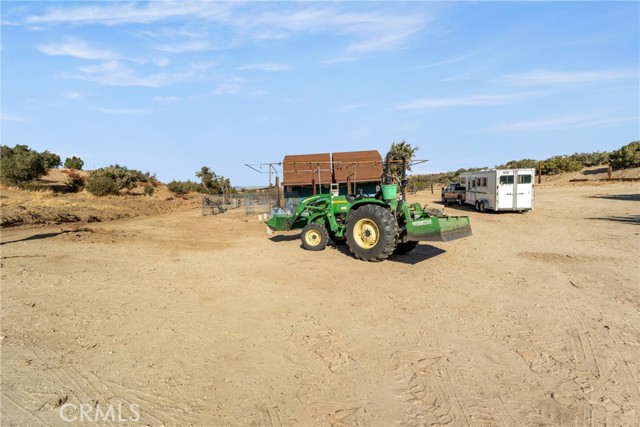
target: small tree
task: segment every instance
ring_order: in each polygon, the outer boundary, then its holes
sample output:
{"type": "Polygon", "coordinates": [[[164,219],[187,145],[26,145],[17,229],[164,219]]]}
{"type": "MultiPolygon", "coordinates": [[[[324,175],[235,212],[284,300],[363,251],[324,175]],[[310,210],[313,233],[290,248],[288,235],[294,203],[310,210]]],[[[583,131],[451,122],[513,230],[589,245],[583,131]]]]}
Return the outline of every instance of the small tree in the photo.
{"type": "Polygon", "coordinates": [[[634,141],[614,151],[610,155],[610,164],[613,169],[623,169],[627,168],[640,167],[640,141],[634,141]]]}
{"type": "Polygon", "coordinates": [[[70,158],[66,158],[64,163],[64,167],[68,169],[82,170],[84,163],[82,159],[78,157],[74,156],[70,158]]]}
{"type": "MultiPolygon", "coordinates": [[[[407,171],[411,171],[411,162],[413,159],[415,154],[419,149],[419,147],[414,147],[410,144],[403,140],[399,143],[393,142],[390,148],[390,152],[402,155],[406,158],[407,166],[407,171]]],[[[392,163],[390,168],[392,177],[396,182],[400,181],[402,173],[402,164],[392,163]]],[[[391,160],[398,159],[400,157],[395,157],[391,160]]]]}
{"type": "Polygon", "coordinates": [[[6,184],[19,186],[24,183],[36,180],[47,173],[45,161],[41,153],[31,149],[25,145],[17,145],[12,148],[4,145],[0,147],[0,181],[6,184]]]}
{"type": "Polygon", "coordinates": [[[46,169],[55,169],[62,165],[61,159],[59,155],[52,153],[47,150],[39,154],[41,155],[46,169]]]}

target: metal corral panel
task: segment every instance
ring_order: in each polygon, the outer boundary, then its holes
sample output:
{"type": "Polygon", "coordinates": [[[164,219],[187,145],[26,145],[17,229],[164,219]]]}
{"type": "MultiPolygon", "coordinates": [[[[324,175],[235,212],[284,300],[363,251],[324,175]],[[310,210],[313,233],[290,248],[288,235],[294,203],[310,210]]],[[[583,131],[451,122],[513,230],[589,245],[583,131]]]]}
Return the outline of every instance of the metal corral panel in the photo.
{"type": "Polygon", "coordinates": [[[350,177],[351,182],[357,183],[362,182],[379,182],[383,172],[383,164],[381,156],[377,150],[363,151],[349,152],[333,153],[333,160],[335,183],[346,183],[348,178],[350,177]]]}
{"type": "Polygon", "coordinates": [[[284,157],[283,164],[283,185],[289,186],[304,185],[311,185],[315,177],[315,184],[321,183],[326,184],[332,182],[331,158],[329,153],[324,153],[320,154],[298,155],[288,155],[284,157]]]}

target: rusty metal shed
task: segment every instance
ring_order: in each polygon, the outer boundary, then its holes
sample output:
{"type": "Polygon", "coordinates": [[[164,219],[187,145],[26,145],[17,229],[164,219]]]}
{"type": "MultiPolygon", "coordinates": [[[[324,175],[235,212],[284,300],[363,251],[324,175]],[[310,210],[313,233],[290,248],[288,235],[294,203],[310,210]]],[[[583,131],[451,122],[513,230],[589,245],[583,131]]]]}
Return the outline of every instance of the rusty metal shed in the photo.
{"type": "Polygon", "coordinates": [[[332,159],[333,159],[334,178],[335,182],[340,184],[349,182],[353,183],[372,182],[379,182],[383,171],[383,164],[381,156],[378,151],[374,150],[362,151],[333,153],[332,159]]]}
{"type": "Polygon", "coordinates": [[[330,153],[323,153],[319,154],[297,155],[288,155],[283,158],[283,185],[288,186],[301,186],[317,184],[330,184],[332,180],[331,158],[330,153]]]}

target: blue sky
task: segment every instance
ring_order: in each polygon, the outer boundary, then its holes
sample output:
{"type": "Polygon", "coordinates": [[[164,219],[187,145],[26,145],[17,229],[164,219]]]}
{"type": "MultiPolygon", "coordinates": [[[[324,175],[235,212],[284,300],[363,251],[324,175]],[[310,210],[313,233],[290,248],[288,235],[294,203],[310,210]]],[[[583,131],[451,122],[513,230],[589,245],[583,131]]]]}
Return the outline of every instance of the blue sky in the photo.
{"type": "Polygon", "coordinates": [[[378,149],[383,156],[392,142],[404,140],[420,148],[418,158],[430,160],[413,171],[427,173],[476,166],[494,166],[512,159],[549,157],[557,154],[614,149],[640,138],[640,77],[639,72],[640,2],[229,2],[20,2],[2,1],[2,145],[25,144],[39,150],[47,149],[63,156],[80,155],[89,169],[116,163],[156,174],[160,180],[195,179],[194,173],[205,164],[237,185],[262,185],[267,178],[245,167],[245,163],[278,162],[286,154],[378,149]]]}

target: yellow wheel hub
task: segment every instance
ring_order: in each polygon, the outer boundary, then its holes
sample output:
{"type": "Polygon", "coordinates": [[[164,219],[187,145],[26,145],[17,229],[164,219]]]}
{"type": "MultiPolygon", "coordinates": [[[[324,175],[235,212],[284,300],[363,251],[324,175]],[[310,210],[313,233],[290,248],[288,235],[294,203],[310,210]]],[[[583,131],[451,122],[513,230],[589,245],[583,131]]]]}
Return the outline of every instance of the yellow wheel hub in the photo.
{"type": "Polygon", "coordinates": [[[305,239],[306,243],[310,246],[318,246],[320,243],[322,239],[321,234],[316,230],[309,230],[305,235],[305,239]]]}
{"type": "Polygon", "coordinates": [[[379,230],[376,224],[371,220],[367,218],[363,218],[358,221],[355,225],[354,230],[354,239],[356,243],[359,246],[365,249],[369,249],[375,246],[378,242],[380,238],[379,230]]]}

